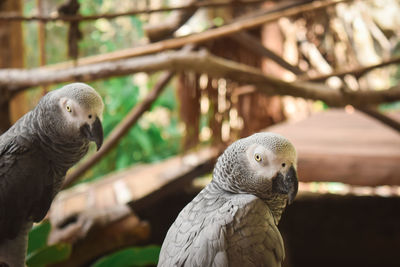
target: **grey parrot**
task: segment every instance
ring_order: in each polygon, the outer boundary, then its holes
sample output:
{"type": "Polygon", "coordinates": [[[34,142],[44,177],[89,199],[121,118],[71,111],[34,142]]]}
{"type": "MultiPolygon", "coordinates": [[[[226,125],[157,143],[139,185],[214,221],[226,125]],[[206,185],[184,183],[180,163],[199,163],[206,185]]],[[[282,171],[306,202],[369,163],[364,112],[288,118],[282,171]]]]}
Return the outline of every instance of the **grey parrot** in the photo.
{"type": "Polygon", "coordinates": [[[39,222],[45,217],[53,199],[60,189],[67,171],[87,153],[90,141],[94,141],[99,149],[103,141],[103,131],[100,119],[103,111],[103,103],[99,94],[91,87],[82,83],[73,83],[48,93],[42,98],[34,109],[26,114],[20,119],[6,132],[0,136],[0,264],[12,267],[24,266],[28,232],[32,226],[32,222],[39,222]]]}
{"type": "Polygon", "coordinates": [[[277,134],[264,132],[255,134],[232,143],[218,159],[214,169],[212,181],[182,210],[168,232],[162,245],[158,266],[229,266],[233,267],[264,266],[274,267],[280,266],[284,258],[284,244],[277,226],[284,208],[294,200],[298,189],[296,152],[294,146],[284,137],[277,134]]]}

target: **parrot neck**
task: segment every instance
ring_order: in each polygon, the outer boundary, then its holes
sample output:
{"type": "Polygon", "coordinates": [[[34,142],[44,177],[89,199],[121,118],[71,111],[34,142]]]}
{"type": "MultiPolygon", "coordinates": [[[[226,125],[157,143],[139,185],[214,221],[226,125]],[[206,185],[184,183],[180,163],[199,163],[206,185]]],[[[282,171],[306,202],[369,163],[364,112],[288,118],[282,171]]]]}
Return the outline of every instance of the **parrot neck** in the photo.
{"type": "MultiPolygon", "coordinates": [[[[274,195],[274,196],[267,199],[264,199],[260,198],[268,207],[273,215],[275,224],[278,225],[279,222],[281,217],[282,213],[286,207],[287,199],[285,196],[281,195],[274,195]]],[[[234,189],[225,186],[221,186],[221,184],[213,179],[206,187],[207,188],[204,189],[213,194],[215,194],[215,192],[223,192],[233,194],[247,193],[245,192],[239,192],[234,189]]]]}
{"type": "Polygon", "coordinates": [[[53,163],[55,168],[59,171],[62,176],[66,175],[67,170],[77,163],[87,152],[89,147],[89,142],[67,142],[69,141],[60,142],[56,140],[50,140],[46,135],[41,135],[40,137],[42,141],[42,149],[45,153],[48,159],[53,163]]]}
{"type": "Polygon", "coordinates": [[[261,199],[269,207],[274,217],[276,226],[280,220],[282,213],[286,206],[287,200],[287,196],[285,195],[272,192],[271,183],[251,183],[247,181],[253,181],[258,179],[253,177],[253,173],[249,171],[248,166],[242,163],[245,161],[239,156],[243,154],[243,148],[239,146],[231,146],[219,157],[215,166],[213,173],[213,178],[210,184],[210,189],[214,189],[235,194],[251,194],[261,199]]]}
{"type": "Polygon", "coordinates": [[[268,206],[272,213],[274,218],[275,223],[277,226],[281,218],[282,213],[286,207],[287,199],[285,196],[277,195],[274,196],[274,197],[267,199],[263,199],[264,203],[268,206]]]}
{"type": "Polygon", "coordinates": [[[65,176],[66,172],[82,158],[86,154],[88,150],[89,144],[88,142],[70,142],[67,140],[61,141],[53,138],[49,138],[47,135],[43,134],[37,134],[41,140],[41,147],[46,156],[53,165],[55,171],[61,176],[65,176]]]}

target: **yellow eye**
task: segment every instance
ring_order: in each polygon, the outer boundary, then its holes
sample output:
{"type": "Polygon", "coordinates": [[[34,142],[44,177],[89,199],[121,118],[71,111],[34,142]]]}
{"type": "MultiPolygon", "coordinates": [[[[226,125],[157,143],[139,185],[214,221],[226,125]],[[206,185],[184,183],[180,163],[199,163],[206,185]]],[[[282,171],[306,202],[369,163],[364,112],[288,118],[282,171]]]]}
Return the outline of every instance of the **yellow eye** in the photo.
{"type": "Polygon", "coordinates": [[[254,157],[256,161],[261,162],[262,161],[262,157],[258,154],[254,154],[256,155],[254,157]]]}
{"type": "Polygon", "coordinates": [[[68,105],[67,104],[66,109],[68,112],[72,112],[72,110],[70,106],[68,105]]]}

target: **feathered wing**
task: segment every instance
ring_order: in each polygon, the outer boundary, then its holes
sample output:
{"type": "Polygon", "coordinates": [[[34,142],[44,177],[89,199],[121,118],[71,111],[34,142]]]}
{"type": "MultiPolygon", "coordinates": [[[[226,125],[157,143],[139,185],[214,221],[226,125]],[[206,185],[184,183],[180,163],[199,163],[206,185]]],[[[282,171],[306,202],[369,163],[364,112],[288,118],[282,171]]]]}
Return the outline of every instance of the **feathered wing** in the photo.
{"type": "Polygon", "coordinates": [[[266,205],[253,195],[239,194],[211,194],[204,189],[194,200],[185,207],[169,230],[162,247],[158,266],[269,266],[273,267],[279,266],[283,258],[283,242],[279,232],[275,225],[271,213],[266,205]]]}
{"type": "Polygon", "coordinates": [[[15,238],[20,230],[27,222],[34,221],[40,221],[46,214],[50,206],[53,195],[52,179],[51,172],[48,162],[45,162],[45,158],[35,144],[21,135],[9,134],[0,135],[0,242],[6,238],[11,239],[15,238]]]}
{"type": "Polygon", "coordinates": [[[209,192],[205,189],[196,196],[180,213],[168,232],[163,243],[161,251],[158,266],[164,266],[162,267],[173,266],[228,266],[226,250],[225,229],[225,221],[230,219],[219,215],[219,209],[223,204],[222,198],[209,192]],[[214,262],[218,262],[218,265],[213,265],[214,262]]]}
{"type": "Polygon", "coordinates": [[[228,228],[227,234],[229,266],[259,266],[274,267],[281,266],[284,258],[284,244],[280,233],[275,224],[274,218],[268,206],[260,199],[252,195],[243,194],[239,194],[231,201],[231,205],[237,207],[234,218],[228,228]]]}

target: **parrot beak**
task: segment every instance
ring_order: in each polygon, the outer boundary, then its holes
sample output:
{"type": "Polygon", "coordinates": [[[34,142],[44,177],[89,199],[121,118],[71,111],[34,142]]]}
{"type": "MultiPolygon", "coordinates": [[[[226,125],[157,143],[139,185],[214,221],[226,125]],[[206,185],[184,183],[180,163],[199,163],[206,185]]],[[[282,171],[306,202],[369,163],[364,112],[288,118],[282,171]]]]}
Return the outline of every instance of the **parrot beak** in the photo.
{"type": "Polygon", "coordinates": [[[279,172],[273,180],[272,187],[272,189],[275,193],[286,194],[288,195],[288,204],[291,204],[296,196],[298,191],[298,182],[297,173],[294,167],[292,166],[291,166],[285,176],[285,177],[279,172]]]}
{"type": "Polygon", "coordinates": [[[101,122],[99,118],[97,117],[93,124],[89,126],[87,123],[82,126],[81,129],[82,134],[91,141],[95,142],[97,147],[97,151],[100,149],[103,143],[103,130],[101,122]]]}

